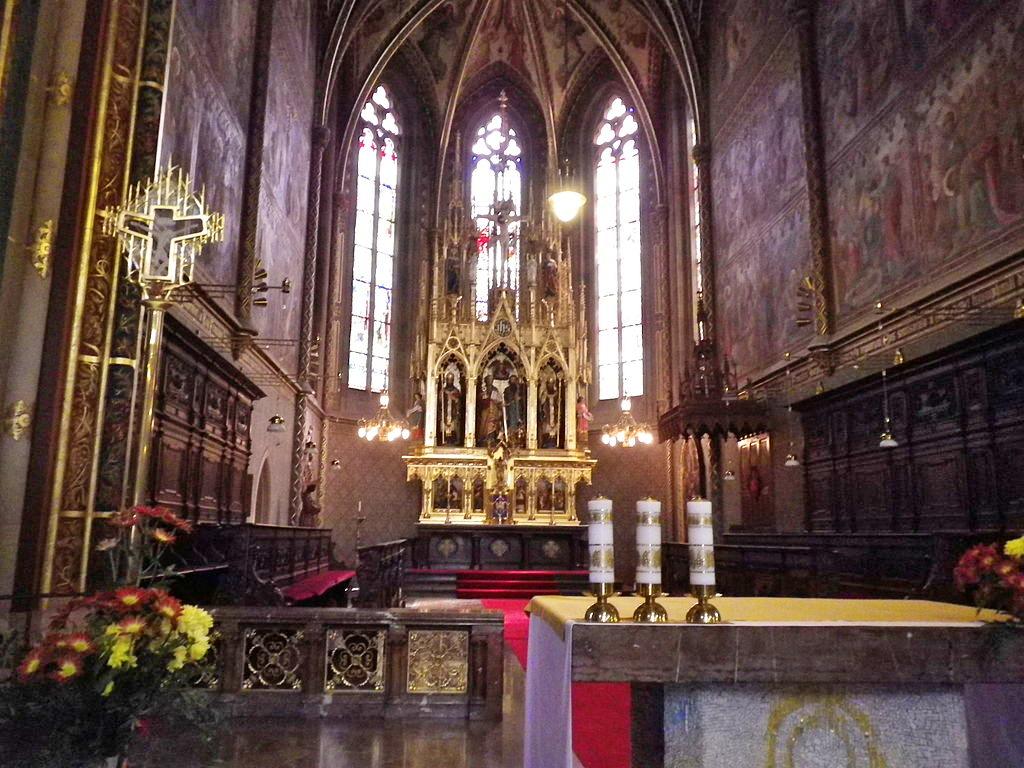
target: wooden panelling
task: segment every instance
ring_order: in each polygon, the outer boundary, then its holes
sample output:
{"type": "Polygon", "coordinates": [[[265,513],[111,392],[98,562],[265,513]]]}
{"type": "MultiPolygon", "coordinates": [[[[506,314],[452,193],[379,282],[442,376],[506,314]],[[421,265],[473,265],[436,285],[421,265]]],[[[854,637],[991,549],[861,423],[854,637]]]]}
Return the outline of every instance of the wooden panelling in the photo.
{"type": "Polygon", "coordinates": [[[915,363],[892,368],[887,376],[888,402],[893,433],[900,446],[891,450],[877,447],[883,427],[881,377],[877,376],[797,405],[805,433],[806,523],[808,530],[826,532],[900,532],[952,530],[994,530],[1019,527],[1024,520],[1024,324],[1017,320],[999,329],[975,337],[915,363]]]}
{"type": "Polygon", "coordinates": [[[169,317],[166,326],[164,352],[161,365],[150,495],[150,502],[166,507],[193,521],[236,523],[246,519],[247,471],[251,450],[251,426],[253,401],[263,396],[262,391],[181,324],[169,317]]]}

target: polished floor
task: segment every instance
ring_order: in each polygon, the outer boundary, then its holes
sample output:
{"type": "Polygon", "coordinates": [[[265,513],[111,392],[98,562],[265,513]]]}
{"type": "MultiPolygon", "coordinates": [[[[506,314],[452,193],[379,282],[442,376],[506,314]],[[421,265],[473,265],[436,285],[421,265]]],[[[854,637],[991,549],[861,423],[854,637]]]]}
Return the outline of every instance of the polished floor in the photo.
{"type": "Polygon", "coordinates": [[[506,651],[503,720],[499,723],[434,720],[409,722],[375,719],[336,721],[291,721],[278,718],[229,722],[215,745],[208,748],[182,744],[178,739],[153,740],[148,743],[146,751],[130,760],[132,768],[205,768],[209,766],[243,768],[522,768],[523,712],[525,675],[518,661],[510,651],[506,651]]]}

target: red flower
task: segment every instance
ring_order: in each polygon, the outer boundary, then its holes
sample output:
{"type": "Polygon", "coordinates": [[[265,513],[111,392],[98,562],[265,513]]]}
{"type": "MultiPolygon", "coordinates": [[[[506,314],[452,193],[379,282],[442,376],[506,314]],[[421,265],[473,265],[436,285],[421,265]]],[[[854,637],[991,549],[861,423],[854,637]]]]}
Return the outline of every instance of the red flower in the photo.
{"type": "Polygon", "coordinates": [[[151,593],[147,590],[135,587],[123,587],[115,591],[113,595],[114,604],[120,609],[135,610],[140,609],[151,598],[151,593]]]}
{"type": "Polygon", "coordinates": [[[174,533],[161,528],[154,528],[151,533],[151,537],[160,544],[168,545],[173,544],[176,540],[174,533]]]}
{"type": "Polygon", "coordinates": [[[59,651],[70,651],[80,655],[86,655],[95,651],[95,645],[89,636],[83,632],[76,632],[69,634],[58,634],[47,637],[45,641],[50,646],[59,651]]]}
{"type": "Polygon", "coordinates": [[[178,600],[166,594],[157,597],[153,604],[153,608],[155,612],[164,617],[175,621],[182,612],[182,605],[178,600]]]}
{"type": "Polygon", "coordinates": [[[75,654],[67,654],[59,656],[56,660],[56,668],[51,674],[51,678],[62,684],[67,682],[82,674],[83,668],[83,663],[81,657],[75,654]]]}
{"type": "Polygon", "coordinates": [[[119,633],[125,635],[140,635],[145,629],[146,623],[141,617],[126,617],[116,624],[119,633]]]}
{"type": "Polygon", "coordinates": [[[17,669],[17,676],[20,682],[26,682],[33,678],[45,667],[48,658],[44,648],[38,647],[32,649],[25,657],[17,669]]]}
{"type": "Polygon", "coordinates": [[[954,580],[956,585],[959,590],[963,591],[967,588],[978,584],[980,576],[974,563],[968,564],[961,560],[960,564],[954,569],[954,580]]]}

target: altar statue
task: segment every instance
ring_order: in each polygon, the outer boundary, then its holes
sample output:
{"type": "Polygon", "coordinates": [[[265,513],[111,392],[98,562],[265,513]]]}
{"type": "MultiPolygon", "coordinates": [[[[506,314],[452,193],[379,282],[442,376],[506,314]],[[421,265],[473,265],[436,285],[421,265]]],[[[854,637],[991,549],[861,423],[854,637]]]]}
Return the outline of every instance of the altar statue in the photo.
{"type": "Polygon", "coordinates": [[[440,400],[441,406],[441,445],[448,446],[459,446],[462,442],[463,402],[463,395],[462,388],[456,380],[455,373],[450,370],[444,374],[444,382],[442,387],[440,400]]]}
{"type": "Polygon", "coordinates": [[[504,391],[503,402],[505,413],[505,424],[508,438],[517,446],[519,442],[518,437],[522,427],[523,419],[522,398],[523,390],[517,374],[512,374],[504,391]]]}
{"type": "Polygon", "coordinates": [[[555,259],[549,254],[545,259],[543,266],[543,273],[542,296],[547,299],[552,299],[556,297],[558,292],[558,265],[555,259]]]}
{"type": "Polygon", "coordinates": [[[480,445],[493,445],[502,429],[503,398],[495,386],[491,374],[486,374],[482,381],[480,394],[477,405],[478,419],[477,440],[480,445]]]}
{"type": "Polygon", "coordinates": [[[423,400],[421,393],[418,390],[414,395],[413,403],[410,408],[406,411],[406,419],[409,424],[412,440],[421,442],[423,439],[423,419],[424,415],[423,400]]]}
{"type": "Polygon", "coordinates": [[[577,400],[576,408],[577,416],[576,422],[577,426],[577,445],[581,447],[587,447],[589,444],[589,435],[590,423],[593,418],[592,414],[588,408],[584,397],[580,396],[577,400]]]}
{"type": "Polygon", "coordinates": [[[538,422],[541,448],[559,448],[562,422],[561,388],[556,377],[553,373],[542,382],[539,393],[538,414],[538,422]]]}

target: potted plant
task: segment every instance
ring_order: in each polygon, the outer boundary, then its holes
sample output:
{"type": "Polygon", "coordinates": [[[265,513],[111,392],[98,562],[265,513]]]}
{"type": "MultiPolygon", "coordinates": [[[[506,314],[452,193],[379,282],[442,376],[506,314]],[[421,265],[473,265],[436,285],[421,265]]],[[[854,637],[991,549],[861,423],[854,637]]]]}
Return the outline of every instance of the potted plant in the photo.
{"type": "Polygon", "coordinates": [[[1007,614],[1009,623],[1024,624],[1024,536],[1007,542],[1003,547],[993,544],[976,545],[967,550],[954,569],[954,580],[958,589],[970,595],[978,609],[988,608],[1007,614]]]}

